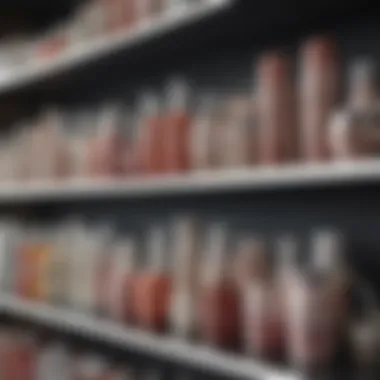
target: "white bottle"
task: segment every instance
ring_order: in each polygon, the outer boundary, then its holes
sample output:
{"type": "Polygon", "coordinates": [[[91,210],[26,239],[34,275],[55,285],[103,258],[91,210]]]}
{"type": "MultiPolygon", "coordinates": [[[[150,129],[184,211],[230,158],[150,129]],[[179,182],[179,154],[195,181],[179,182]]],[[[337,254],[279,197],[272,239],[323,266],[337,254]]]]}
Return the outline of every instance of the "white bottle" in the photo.
{"type": "Polygon", "coordinates": [[[189,338],[194,334],[196,313],[196,302],[199,295],[199,236],[195,220],[191,218],[181,218],[176,220],[173,227],[174,231],[173,249],[172,253],[174,260],[174,287],[171,308],[171,323],[174,334],[183,338],[189,338]]]}

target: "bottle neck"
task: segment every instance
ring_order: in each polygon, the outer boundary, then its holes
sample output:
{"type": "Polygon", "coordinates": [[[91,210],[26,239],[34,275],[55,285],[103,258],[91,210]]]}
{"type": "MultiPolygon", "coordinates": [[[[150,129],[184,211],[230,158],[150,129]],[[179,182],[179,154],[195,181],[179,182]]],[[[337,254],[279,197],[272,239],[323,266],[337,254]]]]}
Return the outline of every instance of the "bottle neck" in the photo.
{"type": "Polygon", "coordinates": [[[321,274],[325,274],[330,273],[337,269],[341,269],[345,265],[345,261],[343,255],[342,248],[342,240],[338,233],[331,231],[322,231],[314,233],[312,240],[312,262],[311,260],[312,270],[321,274]]]}
{"type": "Polygon", "coordinates": [[[165,243],[166,239],[165,234],[163,229],[159,227],[155,227],[149,232],[148,243],[148,250],[149,258],[148,256],[149,264],[149,269],[153,272],[164,272],[166,268],[165,255],[165,243]]]}

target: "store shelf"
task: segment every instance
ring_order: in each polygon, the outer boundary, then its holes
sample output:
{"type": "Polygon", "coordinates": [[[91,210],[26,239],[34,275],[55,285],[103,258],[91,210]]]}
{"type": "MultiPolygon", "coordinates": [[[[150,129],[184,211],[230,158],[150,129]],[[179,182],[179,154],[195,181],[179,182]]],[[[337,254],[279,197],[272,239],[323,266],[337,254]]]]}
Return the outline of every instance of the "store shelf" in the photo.
{"type": "Polygon", "coordinates": [[[0,203],[25,203],[60,202],[115,198],[134,199],[148,197],[153,197],[207,194],[213,193],[225,194],[238,191],[274,191],[290,189],[325,188],[331,187],[368,184],[380,182],[380,160],[372,160],[353,163],[333,163],[306,165],[292,165],[281,167],[232,170],[208,171],[184,175],[164,175],[159,177],[111,180],[70,180],[58,182],[45,181],[12,183],[4,183],[0,185],[0,203]]]}
{"type": "Polygon", "coordinates": [[[179,340],[159,337],[147,333],[125,328],[119,325],[90,317],[74,312],[70,312],[60,309],[19,299],[5,294],[0,294],[0,313],[27,320],[34,323],[42,324],[48,327],[79,336],[84,338],[89,337],[100,340],[117,348],[131,350],[161,359],[189,366],[217,374],[238,378],[256,380],[296,380],[297,376],[289,372],[282,370],[248,359],[239,358],[230,354],[224,354],[201,345],[192,345],[179,340]]]}
{"type": "Polygon", "coordinates": [[[67,73],[77,68],[106,57],[120,51],[124,51],[164,35],[175,34],[177,30],[204,20],[228,8],[235,0],[215,0],[201,4],[192,6],[185,10],[181,9],[177,11],[169,12],[148,23],[142,23],[138,25],[132,30],[128,30],[98,39],[91,42],[86,41],[81,44],[75,45],[54,59],[46,61],[39,61],[35,64],[23,66],[0,78],[0,95],[5,95],[10,92],[39,83],[47,79],[63,73],[67,73]]]}

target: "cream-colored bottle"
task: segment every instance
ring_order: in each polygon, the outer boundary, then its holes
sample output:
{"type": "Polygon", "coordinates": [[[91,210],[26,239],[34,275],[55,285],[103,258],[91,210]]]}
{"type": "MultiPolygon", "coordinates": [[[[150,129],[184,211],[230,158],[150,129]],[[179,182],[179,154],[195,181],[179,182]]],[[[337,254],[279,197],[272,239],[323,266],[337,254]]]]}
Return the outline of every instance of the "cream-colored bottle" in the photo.
{"type": "Polygon", "coordinates": [[[183,217],[176,219],[172,227],[174,232],[172,248],[172,255],[174,264],[173,273],[173,290],[171,304],[171,328],[173,333],[177,336],[183,338],[190,338],[194,336],[196,325],[196,304],[199,293],[199,271],[200,267],[199,256],[199,241],[200,237],[197,223],[192,217],[183,217]]]}

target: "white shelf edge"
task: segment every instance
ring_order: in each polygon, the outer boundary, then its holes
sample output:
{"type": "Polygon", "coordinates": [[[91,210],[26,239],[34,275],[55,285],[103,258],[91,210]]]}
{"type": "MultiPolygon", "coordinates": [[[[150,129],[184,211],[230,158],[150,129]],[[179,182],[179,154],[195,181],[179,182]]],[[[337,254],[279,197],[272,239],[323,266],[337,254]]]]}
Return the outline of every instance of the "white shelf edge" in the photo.
{"type": "Polygon", "coordinates": [[[93,199],[108,197],[138,198],[174,195],[189,195],[213,193],[223,193],[242,190],[257,191],[261,190],[270,191],[290,188],[327,187],[354,184],[363,184],[380,181],[380,160],[369,160],[360,162],[351,163],[299,164],[280,167],[238,169],[208,171],[183,174],[171,174],[154,177],[140,177],[120,179],[72,180],[24,182],[8,182],[0,183],[0,204],[8,202],[27,203],[50,201],[59,202],[93,199]]]}
{"type": "Polygon", "coordinates": [[[288,371],[275,368],[258,362],[252,359],[240,358],[231,354],[222,353],[202,345],[189,344],[185,342],[171,338],[158,337],[151,334],[136,330],[127,328],[117,324],[78,313],[46,305],[19,299],[6,294],[0,294],[0,313],[27,319],[31,322],[43,324],[50,328],[73,333],[85,337],[90,337],[101,340],[116,347],[133,350],[159,358],[224,375],[253,380],[299,380],[298,376],[288,371]]]}
{"type": "Polygon", "coordinates": [[[145,42],[159,35],[174,32],[178,28],[198,22],[219,12],[231,5],[234,0],[215,0],[208,3],[196,5],[188,8],[185,12],[179,10],[163,14],[156,19],[148,23],[140,23],[131,30],[123,31],[90,41],[86,41],[73,47],[68,49],[56,58],[49,60],[39,60],[34,63],[19,67],[8,75],[4,75],[0,80],[0,95],[8,92],[34,83],[72,69],[121,50],[130,48],[137,45],[145,42]]]}

